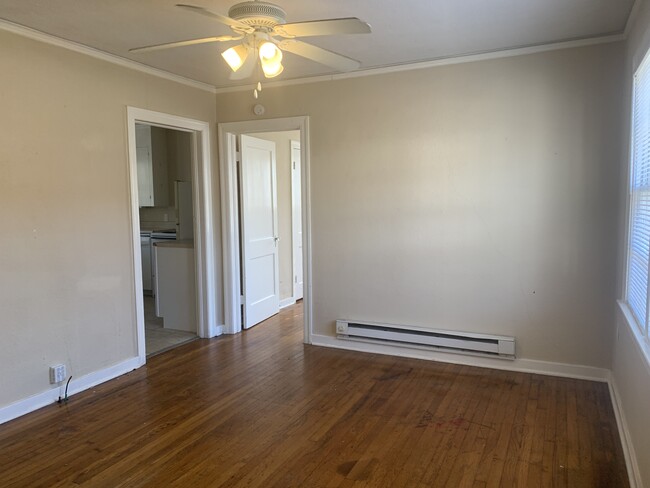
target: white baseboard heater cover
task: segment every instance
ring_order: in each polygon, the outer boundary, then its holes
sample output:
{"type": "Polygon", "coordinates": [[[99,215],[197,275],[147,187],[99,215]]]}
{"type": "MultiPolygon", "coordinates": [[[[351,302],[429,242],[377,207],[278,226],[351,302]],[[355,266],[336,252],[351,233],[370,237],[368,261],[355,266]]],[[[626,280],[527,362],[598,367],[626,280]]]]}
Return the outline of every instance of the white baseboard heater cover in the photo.
{"type": "Polygon", "coordinates": [[[432,349],[446,352],[493,357],[505,359],[515,359],[515,337],[492,335],[433,329],[419,327],[376,323],[359,321],[336,320],[336,330],[338,339],[377,343],[396,346],[409,347],[421,349],[432,349]]]}

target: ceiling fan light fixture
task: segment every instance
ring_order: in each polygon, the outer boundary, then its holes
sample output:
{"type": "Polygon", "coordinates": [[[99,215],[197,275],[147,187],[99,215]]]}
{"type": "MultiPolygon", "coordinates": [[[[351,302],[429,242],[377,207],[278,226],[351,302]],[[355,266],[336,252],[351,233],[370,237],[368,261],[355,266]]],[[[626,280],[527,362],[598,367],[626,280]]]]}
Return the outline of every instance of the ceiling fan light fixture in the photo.
{"type": "Polygon", "coordinates": [[[283,72],[284,68],[281,63],[273,64],[266,64],[262,63],[262,69],[266,78],[273,78],[277,76],[283,72]]]}
{"type": "Polygon", "coordinates": [[[221,53],[221,54],[224,59],[229,65],[233,72],[235,72],[243,65],[245,61],[248,56],[248,48],[242,44],[234,47],[232,47],[221,53]]]}
{"type": "Polygon", "coordinates": [[[259,56],[262,69],[266,78],[272,78],[279,75],[284,69],[281,63],[283,55],[281,50],[272,42],[264,42],[259,49],[259,56]]]}
{"type": "MultiPolygon", "coordinates": [[[[286,23],[286,13],[282,8],[266,0],[246,0],[231,7],[227,16],[200,6],[187,4],[176,4],[181,9],[208,17],[231,28],[234,34],[191,39],[129,49],[129,52],[147,52],[156,50],[218,42],[240,41],[242,44],[227,49],[220,53],[231,69],[230,80],[237,81],[259,75],[260,66],[266,78],[273,78],[281,74],[284,69],[282,64],[283,50],[338,71],[351,71],[359,69],[361,62],[297,39],[303,37],[324,36],[350,34],[367,34],[371,32],[370,25],[355,17],[338,18],[286,23]],[[259,54],[259,65],[257,60],[259,54]]],[[[258,95],[261,90],[261,84],[257,89],[258,95]]]]}

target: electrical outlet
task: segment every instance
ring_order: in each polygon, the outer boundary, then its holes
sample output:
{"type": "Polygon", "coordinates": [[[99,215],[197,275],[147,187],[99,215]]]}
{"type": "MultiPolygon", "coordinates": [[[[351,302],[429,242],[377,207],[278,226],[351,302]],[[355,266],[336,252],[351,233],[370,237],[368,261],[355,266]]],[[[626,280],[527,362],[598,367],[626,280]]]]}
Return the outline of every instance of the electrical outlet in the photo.
{"type": "Polygon", "coordinates": [[[50,383],[52,384],[59,383],[65,381],[67,376],[66,371],[66,367],[63,363],[49,368],[50,378],[50,383]]]}

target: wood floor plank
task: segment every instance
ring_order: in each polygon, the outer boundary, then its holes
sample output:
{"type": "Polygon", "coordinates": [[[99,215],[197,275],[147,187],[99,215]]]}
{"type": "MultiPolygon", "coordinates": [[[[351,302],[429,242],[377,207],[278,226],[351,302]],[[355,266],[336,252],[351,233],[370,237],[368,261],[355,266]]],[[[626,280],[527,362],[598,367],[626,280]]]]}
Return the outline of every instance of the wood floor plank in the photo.
{"type": "Polygon", "coordinates": [[[364,487],[516,487],[627,488],[629,484],[607,384],[314,347],[302,344],[302,304],[297,304],[242,334],[194,341],[150,359],[145,367],[72,397],[67,405],[53,405],[0,426],[0,487],[48,487],[134,488],[143,487],[355,488],[364,487]]]}

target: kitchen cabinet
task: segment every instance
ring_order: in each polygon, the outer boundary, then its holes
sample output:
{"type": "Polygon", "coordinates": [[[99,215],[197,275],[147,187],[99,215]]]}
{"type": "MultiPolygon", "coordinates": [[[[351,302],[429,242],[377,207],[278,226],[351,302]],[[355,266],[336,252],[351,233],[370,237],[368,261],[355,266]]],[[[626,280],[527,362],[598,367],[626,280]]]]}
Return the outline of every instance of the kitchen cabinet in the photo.
{"type": "Polygon", "coordinates": [[[179,241],[156,242],[153,246],[155,268],[156,306],[157,315],[163,318],[163,324],[164,328],[187,331],[197,333],[197,328],[194,249],[192,240],[179,241]]]}
{"type": "Polygon", "coordinates": [[[164,207],[169,206],[168,159],[167,153],[166,130],[164,129],[143,124],[136,124],[136,151],[138,186],[138,202],[140,207],[151,207],[155,206],[164,207]]]}

